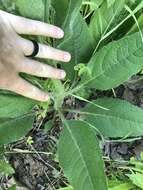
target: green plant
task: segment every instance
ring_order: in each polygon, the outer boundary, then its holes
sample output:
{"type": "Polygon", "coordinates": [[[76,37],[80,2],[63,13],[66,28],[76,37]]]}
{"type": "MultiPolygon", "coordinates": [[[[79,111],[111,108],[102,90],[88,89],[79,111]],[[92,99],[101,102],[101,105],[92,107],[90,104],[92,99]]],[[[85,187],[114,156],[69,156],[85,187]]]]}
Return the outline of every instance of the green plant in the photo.
{"type": "Polygon", "coordinates": [[[108,182],[109,190],[131,190],[129,189],[133,190],[135,189],[139,190],[143,189],[142,176],[143,178],[143,155],[141,152],[141,156],[140,159],[137,159],[133,157],[128,161],[125,161],[121,162],[121,160],[115,161],[111,163],[112,167],[117,169],[115,173],[114,170],[112,176],[108,177],[108,182]]]}
{"type": "MultiPolygon", "coordinates": [[[[2,174],[3,175],[6,176],[11,175],[15,173],[14,170],[9,163],[1,159],[0,162],[0,178],[2,174]]],[[[9,190],[16,190],[16,185],[12,185],[12,186],[7,189],[9,190]]]]}
{"type": "MultiPolygon", "coordinates": [[[[134,137],[143,135],[143,111],[135,106],[125,101],[117,99],[105,98],[90,101],[89,97],[90,89],[107,90],[117,87],[142,70],[143,66],[143,56],[142,19],[141,21],[143,4],[142,0],[121,0],[120,2],[116,0],[99,0],[95,1],[91,0],[60,0],[60,4],[58,0],[1,0],[1,8],[10,12],[30,18],[52,23],[58,25],[64,29],[65,33],[64,39],[59,41],[53,41],[40,37],[37,40],[45,43],[50,42],[52,46],[69,51],[72,55],[72,59],[70,63],[63,66],[67,73],[67,78],[64,83],[54,80],[42,80],[24,75],[23,77],[47,91],[51,91],[53,102],[41,103],[27,99],[5,91],[1,91],[0,98],[0,144],[2,145],[13,142],[21,138],[31,129],[34,118],[38,119],[40,117],[44,118],[50,110],[54,110],[62,122],[63,128],[59,141],[58,148],[58,156],[59,162],[65,174],[74,190],[107,190],[108,188],[106,176],[104,170],[104,165],[99,144],[103,142],[98,137],[100,136],[102,140],[109,138],[117,138],[134,137]],[[63,105],[65,98],[73,97],[87,103],[85,107],[79,110],[67,109],[63,105]],[[66,120],[65,115],[66,112],[71,112],[79,114],[78,120],[66,120]],[[37,106],[44,109],[38,111],[34,111],[33,107],[37,106]]],[[[128,184],[120,184],[122,188],[125,187],[130,188],[128,184]]],[[[53,64],[61,64],[54,62],[47,61],[44,63],[53,64]]]]}

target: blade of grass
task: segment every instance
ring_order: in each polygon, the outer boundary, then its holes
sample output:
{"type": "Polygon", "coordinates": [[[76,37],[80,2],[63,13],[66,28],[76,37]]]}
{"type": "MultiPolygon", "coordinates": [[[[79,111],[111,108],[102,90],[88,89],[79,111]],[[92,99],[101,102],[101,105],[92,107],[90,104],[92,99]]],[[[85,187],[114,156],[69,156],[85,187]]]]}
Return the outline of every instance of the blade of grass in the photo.
{"type": "Polygon", "coordinates": [[[93,103],[93,102],[86,99],[82,97],[72,94],[69,94],[74,97],[75,97],[75,98],[80,100],[91,104],[97,107],[105,110],[107,111],[110,110],[106,108],[97,104],[93,103]]]}
{"type": "Polygon", "coordinates": [[[139,10],[143,8],[143,1],[131,12],[133,13],[131,13],[124,19],[115,27],[105,35],[102,37],[102,41],[108,37],[115,31],[126,21],[131,17],[132,17],[132,14],[136,14],[139,10]]]}
{"type": "Polygon", "coordinates": [[[131,9],[126,5],[125,6],[126,10],[130,13],[135,21],[136,24],[139,30],[141,37],[142,43],[143,41],[143,34],[140,27],[135,15],[131,9]]]}

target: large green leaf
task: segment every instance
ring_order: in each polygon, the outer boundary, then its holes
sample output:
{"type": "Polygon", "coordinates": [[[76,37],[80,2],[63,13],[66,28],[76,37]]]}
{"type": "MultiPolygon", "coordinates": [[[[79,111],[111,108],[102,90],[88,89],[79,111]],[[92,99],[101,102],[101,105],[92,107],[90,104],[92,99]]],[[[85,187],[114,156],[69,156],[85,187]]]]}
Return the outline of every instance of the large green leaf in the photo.
{"type": "Polygon", "coordinates": [[[125,37],[122,39],[118,41],[113,42],[104,47],[98,52],[93,56],[88,64],[88,69],[90,72],[91,76],[90,83],[88,83],[88,86],[99,89],[104,90],[110,89],[116,87],[126,81],[133,75],[137,73],[142,69],[143,65],[143,43],[141,39],[140,33],[139,32],[132,35],[125,37]]]}
{"type": "Polygon", "coordinates": [[[66,176],[67,176],[70,182],[74,189],[75,190],[100,190],[102,189],[107,190],[106,178],[105,177],[103,166],[103,162],[98,142],[96,135],[93,129],[85,123],[80,121],[76,121],[75,120],[71,121],[65,121],[65,124],[63,132],[60,139],[58,150],[59,160],[62,167],[66,176]]]}
{"type": "Polygon", "coordinates": [[[125,0],[120,0],[120,3],[117,1],[114,2],[110,0],[110,5],[109,7],[109,2],[105,1],[104,2],[98,10],[96,10],[91,19],[90,25],[89,25],[91,33],[92,33],[95,44],[99,41],[102,36],[102,35],[107,33],[108,29],[110,29],[116,25],[120,19],[119,20],[119,15],[121,12],[125,4],[125,0]]]}
{"type": "Polygon", "coordinates": [[[33,121],[33,116],[31,115],[25,115],[20,117],[14,118],[0,118],[0,145],[1,145],[13,142],[18,140],[24,136],[32,127],[33,121]]]}
{"type": "Polygon", "coordinates": [[[63,49],[70,52],[72,56],[71,62],[68,64],[62,64],[63,68],[67,71],[68,77],[71,79],[73,79],[75,74],[74,70],[74,66],[79,63],[82,62],[84,63],[88,61],[93,51],[92,38],[89,30],[86,23],[82,17],[80,13],[80,9],[82,2],[82,0],[70,0],[68,10],[64,21],[62,25],[62,27],[65,32],[65,36],[63,40],[59,42],[58,48],[63,49]]]}
{"type": "Polygon", "coordinates": [[[16,95],[4,94],[0,94],[0,118],[7,117],[7,118],[11,118],[19,116],[28,113],[26,112],[30,112],[36,103],[36,101],[20,96],[16,95]]]}
{"type": "Polygon", "coordinates": [[[84,119],[96,128],[106,137],[118,137],[135,136],[139,136],[143,135],[143,110],[125,101],[117,99],[107,98],[102,98],[94,101],[94,103],[95,103],[108,109],[110,110],[104,110],[100,108],[96,107],[92,104],[88,104],[82,111],[86,112],[84,118],[84,119]]]}
{"type": "Polygon", "coordinates": [[[55,12],[54,17],[54,24],[56,24],[58,26],[62,26],[66,17],[68,10],[69,2],[66,0],[60,0],[60,4],[59,1],[55,0],[51,0],[53,1],[51,2],[55,12]]]}
{"type": "Polygon", "coordinates": [[[42,0],[29,0],[31,1],[27,0],[11,0],[15,2],[16,8],[16,10],[17,8],[21,16],[27,17],[31,19],[44,20],[45,9],[44,5],[44,1],[42,0]]]}

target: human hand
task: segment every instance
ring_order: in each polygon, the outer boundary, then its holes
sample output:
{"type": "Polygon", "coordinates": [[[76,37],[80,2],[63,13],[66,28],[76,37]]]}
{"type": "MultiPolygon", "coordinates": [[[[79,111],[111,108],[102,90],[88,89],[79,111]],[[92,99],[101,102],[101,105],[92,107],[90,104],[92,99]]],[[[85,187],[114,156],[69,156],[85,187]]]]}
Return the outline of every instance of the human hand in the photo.
{"type": "MultiPolygon", "coordinates": [[[[31,84],[19,76],[20,71],[21,72],[41,77],[57,79],[62,79],[66,76],[65,71],[57,69],[45,64],[25,56],[31,55],[33,51],[33,43],[30,41],[25,39],[18,35],[19,34],[37,35],[53,37],[54,38],[61,38],[64,36],[64,32],[59,28],[55,26],[37,21],[32,20],[10,14],[6,12],[0,10],[0,89],[10,90],[26,97],[40,101],[47,101],[49,98],[48,94],[31,84]]],[[[39,51],[36,57],[56,60],[58,61],[69,62],[71,58],[70,53],[56,49],[43,44],[39,44],[39,51]]]]}

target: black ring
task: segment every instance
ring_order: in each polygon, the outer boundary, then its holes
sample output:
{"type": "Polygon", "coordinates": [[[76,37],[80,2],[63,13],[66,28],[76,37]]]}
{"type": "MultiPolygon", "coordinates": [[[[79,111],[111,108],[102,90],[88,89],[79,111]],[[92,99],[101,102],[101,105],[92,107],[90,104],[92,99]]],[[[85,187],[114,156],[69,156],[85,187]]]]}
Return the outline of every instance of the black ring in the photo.
{"type": "Polygon", "coordinates": [[[32,54],[27,56],[28,57],[34,57],[38,54],[39,50],[39,43],[38,45],[37,41],[33,40],[30,40],[33,44],[34,47],[33,52],[32,54]]]}

